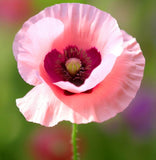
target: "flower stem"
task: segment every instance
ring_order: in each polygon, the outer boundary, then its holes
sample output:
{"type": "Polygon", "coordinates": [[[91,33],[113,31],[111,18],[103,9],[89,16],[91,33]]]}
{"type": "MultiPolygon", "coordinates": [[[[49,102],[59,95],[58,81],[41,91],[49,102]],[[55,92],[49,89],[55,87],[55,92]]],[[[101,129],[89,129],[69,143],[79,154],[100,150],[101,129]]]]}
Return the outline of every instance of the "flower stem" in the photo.
{"type": "Polygon", "coordinates": [[[78,160],[77,147],[77,143],[76,139],[77,135],[77,124],[73,123],[72,134],[72,139],[73,153],[73,160],[78,160]]]}

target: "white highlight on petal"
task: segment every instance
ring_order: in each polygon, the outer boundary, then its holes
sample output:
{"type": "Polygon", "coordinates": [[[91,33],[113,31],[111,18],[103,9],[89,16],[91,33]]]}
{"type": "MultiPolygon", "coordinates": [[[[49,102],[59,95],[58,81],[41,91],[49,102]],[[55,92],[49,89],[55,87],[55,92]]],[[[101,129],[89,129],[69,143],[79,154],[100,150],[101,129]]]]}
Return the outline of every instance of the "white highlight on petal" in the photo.
{"type": "Polygon", "coordinates": [[[17,61],[18,65],[19,72],[24,80],[28,83],[32,85],[36,85],[42,82],[41,81],[39,74],[39,66],[41,62],[42,62],[45,55],[46,54],[50,51],[51,51],[54,40],[63,32],[64,28],[64,27],[63,23],[59,20],[54,18],[48,17],[42,17],[41,14],[30,19],[24,24],[22,28],[17,34],[14,41],[13,45],[13,49],[14,55],[17,61]]]}

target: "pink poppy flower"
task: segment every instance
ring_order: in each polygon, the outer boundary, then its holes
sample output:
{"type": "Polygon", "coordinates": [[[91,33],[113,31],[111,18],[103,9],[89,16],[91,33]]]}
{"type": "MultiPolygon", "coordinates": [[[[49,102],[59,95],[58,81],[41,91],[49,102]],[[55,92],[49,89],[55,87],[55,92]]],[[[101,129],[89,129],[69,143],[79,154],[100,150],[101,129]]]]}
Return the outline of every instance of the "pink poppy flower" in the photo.
{"type": "MultiPolygon", "coordinates": [[[[39,128],[33,132],[31,134],[29,138],[27,139],[26,144],[26,149],[30,155],[33,159],[34,160],[70,160],[72,156],[72,147],[70,133],[70,129],[67,127],[63,127],[59,125],[56,127],[47,128],[43,127],[39,128]]],[[[79,136],[78,146],[78,150],[81,155],[82,158],[87,144],[83,137],[80,134],[79,136]]]]}
{"type": "Polygon", "coordinates": [[[32,10],[32,5],[30,0],[0,0],[0,17],[1,21],[12,23],[16,23],[28,17],[32,11],[31,8],[32,10]]]}
{"type": "Polygon", "coordinates": [[[72,155],[72,146],[70,142],[70,135],[66,129],[67,128],[60,128],[56,127],[58,128],[45,128],[39,129],[32,134],[29,141],[27,146],[28,148],[28,150],[32,156],[34,160],[67,160],[71,159],[72,155]]]}
{"type": "Polygon", "coordinates": [[[19,72],[24,80],[28,83],[35,86],[25,97],[16,100],[17,106],[28,121],[38,123],[47,126],[54,126],[59,122],[65,120],[78,124],[82,123],[97,122],[101,122],[106,121],[125,109],[134,97],[140,85],[143,75],[145,60],[139,45],[135,39],[120,29],[115,19],[109,14],[89,5],[72,3],[65,4],[58,4],[47,8],[25,22],[22,28],[16,35],[13,45],[13,49],[14,55],[17,61],[19,72]]]}

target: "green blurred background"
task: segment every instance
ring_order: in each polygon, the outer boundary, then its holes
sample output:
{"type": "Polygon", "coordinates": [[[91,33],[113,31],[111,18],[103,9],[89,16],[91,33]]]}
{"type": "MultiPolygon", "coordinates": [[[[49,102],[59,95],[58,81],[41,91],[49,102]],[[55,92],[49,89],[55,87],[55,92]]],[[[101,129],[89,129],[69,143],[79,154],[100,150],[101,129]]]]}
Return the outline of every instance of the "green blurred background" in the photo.
{"type": "MultiPolygon", "coordinates": [[[[77,2],[91,4],[104,11],[111,13],[112,16],[116,18],[121,29],[125,30],[130,34],[134,36],[140,44],[146,59],[146,66],[143,81],[140,89],[136,97],[130,105],[124,112],[119,114],[114,118],[106,122],[100,124],[94,123],[79,125],[79,131],[78,133],[80,145],[80,154],[81,160],[148,160],[155,160],[156,154],[156,86],[156,7],[156,0],[95,0],[79,0],[75,1],[71,0],[0,0],[0,90],[0,160],[46,160],[46,158],[39,157],[35,159],[36,152],[43,152],[40,151],[45,144],[40,142],[33,142],[42,146],[39,150],[33,148],[32,139],[41,134],[42,140],[46,139],[42,133],[45,128],[37,124],[30,123],[26,121],[17,108],[15,103],[15,99],[24,96],[32,87],[24,82],[18,73],[16,62],[13,56],[12,49],[12,45],[14,37],[17,32],[21,27],[25,20],[34,15],[44,8],[57,3],[72,2],[77,2]],[[37,150],[34,154],[33,149],[37,150]]],[[[71,124],[68,122],[61,122],[59,125],[48,129],[54,131],[60,128],[71,131],[71,124]]],[[[57,148],[57,153],[63,154],[62,150],[57,145],[56,149],[48,148],[48,153],[51,160],[61,160],[61,158],[54,158],[53,153],[57,148]]],[[[62,140],[61,144],[65,143],[66,140],[62,140]]],[[[50,143],[54,143],[51,139],[50,143]]],[[[69,160],[71,158],[65,158],[69,160]]]]}

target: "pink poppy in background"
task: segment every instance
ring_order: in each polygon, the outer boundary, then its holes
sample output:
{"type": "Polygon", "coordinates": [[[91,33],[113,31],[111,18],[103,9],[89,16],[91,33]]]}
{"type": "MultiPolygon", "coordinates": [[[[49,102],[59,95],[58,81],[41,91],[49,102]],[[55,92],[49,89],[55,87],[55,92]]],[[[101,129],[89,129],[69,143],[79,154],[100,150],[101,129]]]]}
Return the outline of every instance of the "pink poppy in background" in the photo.
{"type": "Polygon", "coordinates": [[[143,75],[145,60],[139,45],[136,40],[124,31],[120,30],[116,20],[109,14],[89,5],[74,3],[66,3],[62,4],[58,4],[47,8],[25,22],[23,26],[16,36],[13,45],[13,50],[17,63],[19,72],[24,80],[28,83],[35,86],[26,96],[17,100],[17,105],[20,110],[27,120],[47,126],[53,126],[63,120],[71,121],[73,123],[88,123],[93,121],[98,122],[106,121],[125,109],[134,97],[140,85],[143,75]]]}
{"type": "Polygon", "coordinates": [[[2,21],[12,23],[16,23],[20,22],[20,21],[25,19],[28,18],[28,17],[32,11],[32,7],[31,0],[0,0],[0,21],[2,21]]]}
{"type": "Polygon", "coordinates": [[[59,127],[55,128],[43,128],[39,129],[32,134],[29,140],[28,145],[28,149],[30,153],[34,160],[67,160],[71,159],[72,155],[72,146],[70,142],[70,135],[67,130],[59,127]]]}

